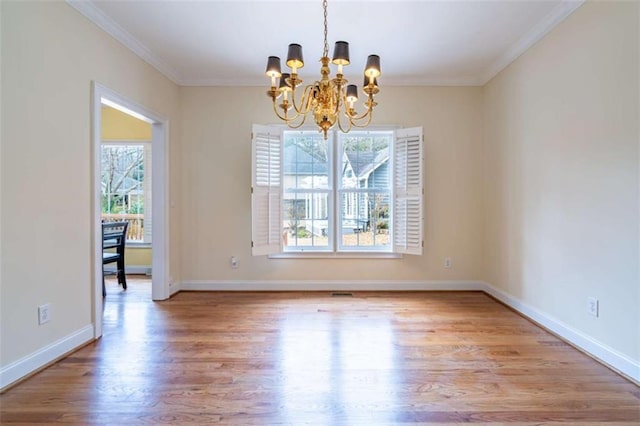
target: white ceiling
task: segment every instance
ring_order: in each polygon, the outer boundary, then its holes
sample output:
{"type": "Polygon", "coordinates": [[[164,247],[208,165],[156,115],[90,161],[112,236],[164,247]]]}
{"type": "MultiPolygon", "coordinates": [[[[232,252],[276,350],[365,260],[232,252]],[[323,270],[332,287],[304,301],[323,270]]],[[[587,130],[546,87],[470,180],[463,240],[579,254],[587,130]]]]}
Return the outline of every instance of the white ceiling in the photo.
{"type": "MultiPolygon", "coordinates": [[[[362,1],[328,0],[328,38],[331,56],[335,40],[349,41],[351,65],[345,68],[345,77],[360,85],[367,56],[372,53],[380,55],[382,72],[379,85],[483,85],[582,4],[583,0],[569,1],[565,0],[421,1],[392,0],[384,1],[362,1]]],[[[323,13],[321,0],[276,1],[260,0],[249,1],[133,0],[122,1],[66,0],[74,7],[176,83],[182,85],[269,85],[264,72],[268,55],[280,56],[284,67],[288,44],[296,42],[303,46],[305,66],[299,73],[306,81],[319,78],[319,61],[323,47],[323,13]]]]}

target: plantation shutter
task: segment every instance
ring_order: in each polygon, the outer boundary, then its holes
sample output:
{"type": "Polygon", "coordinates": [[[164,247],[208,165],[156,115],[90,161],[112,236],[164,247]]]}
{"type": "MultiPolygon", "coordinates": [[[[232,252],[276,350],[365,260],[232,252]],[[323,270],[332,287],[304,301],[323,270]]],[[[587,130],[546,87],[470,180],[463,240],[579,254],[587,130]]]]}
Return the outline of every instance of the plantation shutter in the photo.
{"type": "Polygon", "coordinates": [[[282,232],[281,201],[281,130],[270,126],[253,125],[252,132],[252,255],[264,255],[277,253],[281,251],[282,232]]]}
{"type": "Polygon", "coordinates": [[[400,129],[395,132],[393,174],[394,188],[393,211],[393,250],[397,253],[421,255],[423,247],[423,175],[422,171],[423,159],[423,131],[422,127],[400,129]]]}

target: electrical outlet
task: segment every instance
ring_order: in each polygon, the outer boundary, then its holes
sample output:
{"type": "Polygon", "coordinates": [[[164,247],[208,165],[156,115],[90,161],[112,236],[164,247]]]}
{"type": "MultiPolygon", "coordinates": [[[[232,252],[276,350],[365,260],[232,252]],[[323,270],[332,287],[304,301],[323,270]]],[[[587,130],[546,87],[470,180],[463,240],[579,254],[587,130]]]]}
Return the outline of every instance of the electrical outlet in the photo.
{"type": "Polygon", "coordinates": [[[588,297],[587,310],[589,314],[594,316],[597,317],[599,316],[599,303],[598,299],[592,297],[588,297]]]}
{"type": "Polygon", "coordinates": [[[447,256],[444,260],[444,267],[448,269],[451,269],[452,267],[452,258],[448,257],[447,256]]]}
{"type": "Polygon", "coordinates": [[[46,323],[50,321],[51,317],[50,304],[46,304],[38,306],[38,321],[39,325],[45,324],[46,323]]]}
{"type": "Polygon", "coordinates": [[[232,256],[230,260],[231,267],[234,269],[237,269],[238,267],[238,259],[234,256],[232,256]]]}

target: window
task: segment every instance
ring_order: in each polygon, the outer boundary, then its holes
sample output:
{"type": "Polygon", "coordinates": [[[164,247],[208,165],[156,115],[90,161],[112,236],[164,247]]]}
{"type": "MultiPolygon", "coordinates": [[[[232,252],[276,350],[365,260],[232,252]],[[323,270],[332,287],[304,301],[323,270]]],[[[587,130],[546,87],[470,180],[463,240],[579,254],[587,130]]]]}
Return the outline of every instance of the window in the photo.
{"type": "Polygon", "coordinates": [[[347,134],[338,134],[337,157],[339,164],[337,190],[339,203],[337,211],[338,250],[343,251],[351,250],[366,251],[392,251],[389,231],[391,190],[390,181],[390,149],[393,144],[393,132],[355,132],[347,134]]]}
{"type": "Polygon", "coordinates": [[[103,142],[101,147],[102,179],[102,220],[107,222],[116,221],[128,221],[127,243],[151,243],[151,143],[119,143],[103,142]]]}
{"type": "Polygon", "coordinates": [[[284,131],[275,127],[253,125],[252,232],[253,255],[284,253],[324,252],[329,253],[397,253],[422,254],[422,128],[387,131],[367,131],[344,133],[331,132],[327,140],[316,131],[284,131]]]}
{"type": "Polygon", "coordinates": [[[287,251],[306,250],[304,249],[330,250],[329,216],[332,202],[331,164],[330,141],[325,139],[316,132],[297,132],[284,132],[282,157],[283,163],[283,204],[284,208],[282,212],[283,221],[283,248],[287,251]]]}

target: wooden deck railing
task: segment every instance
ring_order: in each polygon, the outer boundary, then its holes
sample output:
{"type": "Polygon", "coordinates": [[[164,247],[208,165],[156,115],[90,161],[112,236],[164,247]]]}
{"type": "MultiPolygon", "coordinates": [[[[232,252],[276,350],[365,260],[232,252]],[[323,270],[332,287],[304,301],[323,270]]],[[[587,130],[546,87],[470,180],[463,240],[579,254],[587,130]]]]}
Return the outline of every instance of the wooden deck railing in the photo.
{"type": "Polygon", "coordinates": [[[129,241],[135,241],[144,242],[144,214],[116,214],[102,213],[101,217],[103,222],[110,222],[125,221],[129,223],[126,240],[129,241]]]}

